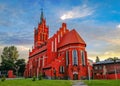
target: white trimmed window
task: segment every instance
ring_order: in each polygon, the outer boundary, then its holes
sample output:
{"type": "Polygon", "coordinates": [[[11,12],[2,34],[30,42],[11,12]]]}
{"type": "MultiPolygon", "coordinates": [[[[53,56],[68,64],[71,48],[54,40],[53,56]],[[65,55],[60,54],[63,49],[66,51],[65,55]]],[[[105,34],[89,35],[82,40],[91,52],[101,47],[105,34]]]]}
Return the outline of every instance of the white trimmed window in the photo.
{"type": "Polygon", "coordinates": [[[73,50],[72,53],[72,59],[73,65],[78,65],[78,59],[77,50],[73,50]]]}
{"type": "Polygon", "coordinates": [[[85,53],[82,49],[81,52],[81,53],[82,65],[86,66],[84,65],[86,65],[85,60],[85,53]]]}
{"type": "Polygon", "coordinates": [[[65,71],[64,66],[60,66],[59,69],[60,71],[59,72],[63,74],[65,71]]]}

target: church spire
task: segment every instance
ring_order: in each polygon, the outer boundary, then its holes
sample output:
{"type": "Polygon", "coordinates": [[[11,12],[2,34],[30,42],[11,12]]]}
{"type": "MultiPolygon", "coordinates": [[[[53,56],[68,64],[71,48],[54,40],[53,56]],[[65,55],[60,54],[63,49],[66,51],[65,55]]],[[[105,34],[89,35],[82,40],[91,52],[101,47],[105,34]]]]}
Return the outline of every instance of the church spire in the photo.
{"type": "Polygon", "coordinates": [[[41,12],[40,21],[41,23],[44,18],[43,9],[43,8],[41,8],[41,12]]]}

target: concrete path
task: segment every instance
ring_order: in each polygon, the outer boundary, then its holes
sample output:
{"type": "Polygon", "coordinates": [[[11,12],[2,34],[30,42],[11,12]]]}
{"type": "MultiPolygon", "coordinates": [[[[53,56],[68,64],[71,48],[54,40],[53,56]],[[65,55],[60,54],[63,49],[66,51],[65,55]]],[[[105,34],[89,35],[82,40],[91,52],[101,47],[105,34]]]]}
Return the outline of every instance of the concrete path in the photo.
{"type": "Polygon", "coordinates": [[[73,81],[73,85],[71,86],[89,86],[87,85],[82,81],[73,81]]]}

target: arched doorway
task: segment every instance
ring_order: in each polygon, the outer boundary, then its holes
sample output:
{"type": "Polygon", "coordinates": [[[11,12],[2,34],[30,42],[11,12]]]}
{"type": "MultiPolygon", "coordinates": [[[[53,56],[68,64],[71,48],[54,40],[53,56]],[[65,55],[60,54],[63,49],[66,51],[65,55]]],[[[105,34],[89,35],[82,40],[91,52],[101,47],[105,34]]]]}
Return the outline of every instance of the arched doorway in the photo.
{"type": "Polygon", "coordinates": [[[78,74],[73,74],[73,80],[78,80],[78,74]]]}

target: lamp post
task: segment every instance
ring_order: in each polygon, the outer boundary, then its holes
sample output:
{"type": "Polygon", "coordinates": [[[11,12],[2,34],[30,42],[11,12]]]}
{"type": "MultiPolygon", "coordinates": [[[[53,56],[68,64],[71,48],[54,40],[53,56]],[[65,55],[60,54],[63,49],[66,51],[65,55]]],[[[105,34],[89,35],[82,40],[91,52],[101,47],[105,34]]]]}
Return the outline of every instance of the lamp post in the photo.
{"type": "Polygon", "coordinates": [[[90,69],[88,64],[88,77],[89,81],[91,76],[90,75],[90,69]]]}
{"type": "Polygon", "coordinates": [[[16,73],[17,78],[18,76],[18,71],[20,67],[16,65],[15,67],[16,73]]]}

